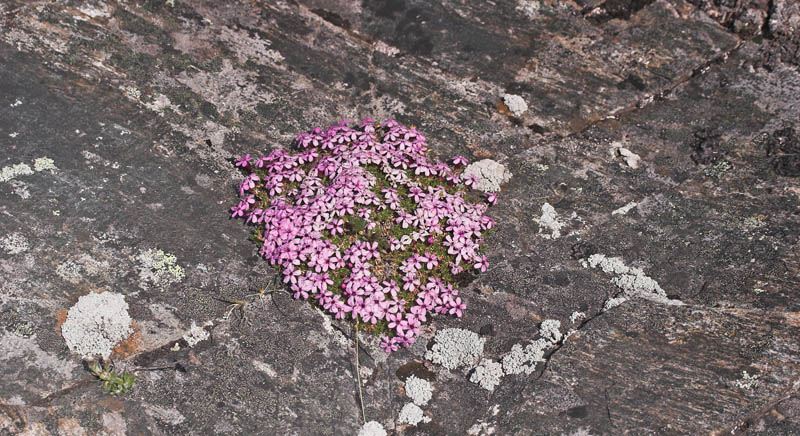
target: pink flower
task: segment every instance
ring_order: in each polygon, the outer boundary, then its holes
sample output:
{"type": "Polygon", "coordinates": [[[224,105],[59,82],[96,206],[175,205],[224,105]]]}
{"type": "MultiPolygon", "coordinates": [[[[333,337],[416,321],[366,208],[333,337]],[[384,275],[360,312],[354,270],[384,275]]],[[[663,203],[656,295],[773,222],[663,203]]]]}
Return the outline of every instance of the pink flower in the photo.
{"type": "Polygon", "coordinates": [[[466,304],[462,303],[461,297],[457,297],[453,300],[450,300],[450,305],[449,314],[454,315],[458,317],[462,317],[462,311],[466,309],[466,304]]]}
{"type": "Polygon", "coordinates": [[[238,205],[231,208],[232,213],[231,218],[234,218],[238,216],[244,216],[244,213],[249,209],[249,205],[245,202],[244,201],[240,201],[238,205]]]}
{"type": "MultiPolygon", "coordinates": [[[[414,343],[423,323],[434,313],[462,316],[466,306],[455,288],[438,276],[440,263],[445,262],[451,273],[458,274],[470,265],[484,273],[488,268],[486,257],[479,254],[483,231],[490,229],[495,222],[485,215],[487,203],[471,203],[456,183],[474,187],[478,179],[474,175],[461,178],[448,163],[428,162],[426,138],[419,132],[389,120],[379,127],[368,119],[357,125],[344,122],[324,130],[317,128],[297,136],[295,151],[276,150],[256,159],[247,154],[236,161],[236,166],[251,171],[237,186],[241,201],[231,209],[231,217],[246,217],[247,223],[255,226],[261,245],[258,251],[270,264],[281,268],[283,280],[294,298],[304,300],[313,297],[318,305],[337,319],[350,319],[369,324],[386,323],[391,332],[381,339],[381,348],[390,353],[414,343]],[[366,230],[348,235],[346,222],[356,215],[364,221],[366,230]],[[442,241],[446,254],[435,248],[436,241],[442,241]],[[378,240],[387,240],[388,246],[379,245],[378,240]],[[402,281],[390,278],[399,273],[402,281]],[[410,230],[395,233],[397,228],[410,230]]],[[[451,163],[457,168],[468,164],[465,156],[455,156],[451,163]]],[[[496,204],[496,194],[486,192],[488,204],[496,204]]]]}
{"type": "Polygon", "coordinates": [[[398,350],[397,341],[395,338],[390,338],[387,336],[383,336],[380,346],[387,354],[398,350]]]}
{"type": "Polygon", "coordinates": [[[484,255],[480,257],[480,259],[475,263],[474,267],[475,269],[479,269],[481,272],[485,272],[489,266],[488,261],[485,255],[484,255]]]}
{"type": "Polygon", "coordinates": [[[452,158],[452,161],[453,165],[458,166],[464,166],[468,164],[468,163],[467,159],[463,156],[461,155],[457,155],[452,158]]]}
{"type": "Polygon", "coordinates": [[[426,252],[424,256],[419,258],[421,262],[425,263],[428,270],[431,270],[437,266],[439,265],[438,260],[436,256],[430,253],[426,252]]]}
{"type": "Polygon", "coordinates": [[[249,166],[251,158],[251,154],[246,154],[246,155],[239,158],[236,163],[235,166],[245,168],[249,166]]]}
{"type": "Polygon", "coordinates": [[[343,234],[344,232],[344,220],[340,219],[336,219],[328,223],[327,227],[331,232],[332,235],[335,236],[338,234],[343,234]]]}

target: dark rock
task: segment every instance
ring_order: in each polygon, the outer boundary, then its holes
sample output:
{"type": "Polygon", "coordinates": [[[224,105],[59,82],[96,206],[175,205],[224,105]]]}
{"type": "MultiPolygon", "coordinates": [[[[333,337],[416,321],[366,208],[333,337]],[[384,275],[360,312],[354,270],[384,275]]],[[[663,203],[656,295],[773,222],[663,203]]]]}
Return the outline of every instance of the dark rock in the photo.
{"type": "Polygon", "coordinates": [[[432,315],[413,346],[387,356],[365,331],[359,337],[359,362],[365,413],[393,434],[794,434],[800,432],[800,407],[797,403],[800,222],[800,192],[798,3],[791,1],[614,1],[608,0],[481,2],[294,0],[283,2],[234,1],[32,2],[13,0],[0,4],[0,349],[0,434],[357,434],[362,422],[352,329],[346,322],[332,322],[284,291],[275,271],[258,257],[245,226],[228,218],[239,175],[230,158],[290,145],[297,132],[359,117],[395,118],[424,132],[436,160],[457,155],[499,161],[513,174],[489,212],[497,224],[482,246],[491,266],[484,274],[469,270],[456,276],[460,297],[469,305],[462,318],[432,315]],[[132,393],[111,399],[61,338],[60,323],[81,295],[98,291],[124,294],[137,333],[111,356],[118,369],[137,372],[132,393]],[[482,335],[485,358],[500,361],[515,345],[528,346],[546,319],[562,320],[561,333],[577,330],[529,374],[506,375],[491,394],[468,379],[474,368],[447,370],[424,360],[436,330],[459,327],[482,335]],[[621,273],[583,266],[593,254],[603,254],[656,282],[680,307],[635,298],[607,310],[608,299],[623,294],[621,273]],[[401,382],[412,374],[432,382],[433,398],[423,409],[432,422],[400,427],[395,420],[405,402],[401,382]],[[160,277],[141,259],[150,249],[173,255],[182,275],[160,277]],[[520,96],[529,109],[517,118],[497,107],[505,92],[520,96]],[[540,221],[544,202],[554,207],[558,238],[540,221]],[[613,152],[621,146],[640,156],[639,168],[631,168],[613,152]],[[624,214],[611,213],[632,201],[638,206],[624,214]],[[229,300],[248,301],[231,309],[229,300]]]}

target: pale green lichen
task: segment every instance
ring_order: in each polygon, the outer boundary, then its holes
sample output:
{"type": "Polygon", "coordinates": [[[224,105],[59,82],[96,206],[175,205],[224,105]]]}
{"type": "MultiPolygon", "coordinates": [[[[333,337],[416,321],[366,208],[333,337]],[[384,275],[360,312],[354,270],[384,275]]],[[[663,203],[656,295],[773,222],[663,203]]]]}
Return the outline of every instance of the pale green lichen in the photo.
{"type": "Polygon", "coordinates": [[[177,259],[175,255],[167,253],[160,249],[150,249],[141,253],[137,258],[142,266],[142,270],[140,274],[140,279],[151,282],[157,285],[162,285],[166,286],[171,284],[180,282],[185,276],[184,270],[181,266],[177,264],[177,259]]]}
{"type": "Polygon", "coordinates": [[[38,172],[46,170],[55,170],[58,168],[54,164],[54,160],[50,158],[46,157],[42,157],[34,160],[34,171],[38,172]]]}
{"type": "Polygon", "coordinates": [[[9,326],[10,330],[19,336],[25,338],[31,337],[34,333],[34,326],[30,322],[26,321],[19,321],[14,323],[9,326]]]}
{"type": "Polygon", "coordinates": [[[0,169],[0,182],[9,182],[19,176],[33,175],[35,170],[37,172],[45,170],[53,170],[57,169],[52,159],[45,157],[34,159],[34,166],[32,169],[28,164],[22,163],[7,166],[0,169]]]}
{"type": "Polygon", "coordinates": [[[18,164],[7,166],[0,169],[0,182],[8,182],[15,178],[19,176],[28,175],[32,175],[33,171],[30,166],[24,163],[18,163],[18,164]]]}
{"type": "Polygon", "coordinates": [[[129,99],[138,101],[141,97],[142,95],[141,91],[137,88],[132,86],[129,86],[124,89],[126,95],[129,99]]]}
{"type": "Polygon", "coordinates": [[[743,220],[740,226],[743,231],[748,232],[753,231],[762,227],[766,226],[765,217],[766,216],[761,215],[757,216],[749,217],[743,220]]]}
{"type": "Polygon", "coordinates": [[[719,178],[727,172],[733,167],[731,163],[725,160],[721,160],[716,163],[712,166],[703,170],[706,176],[714,178],[719,178]]]}

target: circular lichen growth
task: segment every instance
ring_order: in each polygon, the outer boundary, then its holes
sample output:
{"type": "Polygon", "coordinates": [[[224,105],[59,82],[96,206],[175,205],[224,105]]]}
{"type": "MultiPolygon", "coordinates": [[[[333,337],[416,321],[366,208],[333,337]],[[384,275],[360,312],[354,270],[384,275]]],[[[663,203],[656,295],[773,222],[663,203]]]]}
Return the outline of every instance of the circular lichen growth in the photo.
{"type": "Polygon", "coordinates": [[[66,320],[61,327],[62,335],[70,349],[85,358],[92,358],[98,355],[107,358],[116,344],[129,336],[133,332],[131,328],[131,319],[128,313],[128,305],[123,295],[109,292],[93,293],[80,297],[77,303],[69,309],[66,320]]]}

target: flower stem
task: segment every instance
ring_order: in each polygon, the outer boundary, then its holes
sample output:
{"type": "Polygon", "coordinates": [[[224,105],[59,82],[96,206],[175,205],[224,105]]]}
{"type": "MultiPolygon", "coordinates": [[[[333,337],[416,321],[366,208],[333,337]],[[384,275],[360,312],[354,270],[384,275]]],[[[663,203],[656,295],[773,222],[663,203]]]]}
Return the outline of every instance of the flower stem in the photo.
{"type": "Polygon", "coordinates": [[[366,418],[361,383],[360,372],[358,340],[358,322],[357,320],[354,328],[355,336],[355,350],[356,372],[357,380],[359,396],[360,403],[361,407],[362,417],[363,423],[366,423],[366,418]]]}

